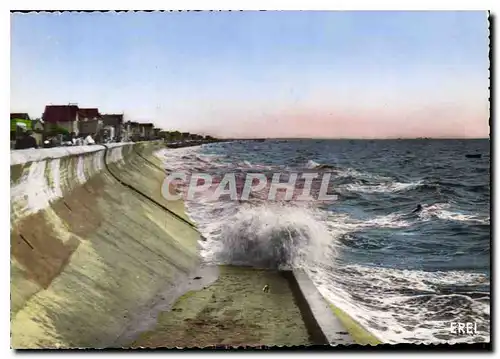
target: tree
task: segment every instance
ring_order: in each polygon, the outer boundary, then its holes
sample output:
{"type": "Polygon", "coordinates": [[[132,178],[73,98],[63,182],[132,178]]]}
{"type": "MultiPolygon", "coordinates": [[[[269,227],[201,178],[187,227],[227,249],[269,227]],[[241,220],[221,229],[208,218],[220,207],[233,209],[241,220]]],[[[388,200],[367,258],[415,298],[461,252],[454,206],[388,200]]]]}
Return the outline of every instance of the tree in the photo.
{"type": "Polygon", "coordinates": [[[63,136],[67,136],[71,133],[68,130],[62,127],[58,126],[55,126],[47,130],[46,134],[50,136],[56,136],[60,134],[62,134],[63,136]]]}

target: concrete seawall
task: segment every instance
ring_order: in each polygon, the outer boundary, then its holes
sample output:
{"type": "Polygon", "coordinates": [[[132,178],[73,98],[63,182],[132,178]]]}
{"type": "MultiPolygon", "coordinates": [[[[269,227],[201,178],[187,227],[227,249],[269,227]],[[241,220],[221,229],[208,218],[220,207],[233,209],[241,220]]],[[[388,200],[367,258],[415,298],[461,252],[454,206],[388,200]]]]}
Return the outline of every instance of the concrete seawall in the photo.
{"type": "Polygon", "coordinates": [[[104,347],[113,342],[141,307],[147,307],[156,295],[186,279],[199,263],[197,248],[198,232],[161,207],[165,206],[184,217],[181,203],[166,203],[161,196],[160,186],[164,175],[159,162],[151,153],[162,144],[153,143],[117,144],[108,148],[101,146],[11,151],[11,347],[16,348],[78,347],[104,347]],[[142,194],[127,187],[127,182],[137,188],[142,194]]]}

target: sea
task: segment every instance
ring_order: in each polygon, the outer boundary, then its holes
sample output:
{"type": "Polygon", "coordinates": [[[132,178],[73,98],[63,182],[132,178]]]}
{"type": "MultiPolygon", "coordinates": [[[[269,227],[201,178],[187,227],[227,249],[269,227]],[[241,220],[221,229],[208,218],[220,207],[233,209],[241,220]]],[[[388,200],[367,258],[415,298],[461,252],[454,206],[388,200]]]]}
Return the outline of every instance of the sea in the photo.
{"type": "MultiPolygon", "coordinates": [[[[223,142],[177,149],[165,149],[160,152],[168,172],[197,173],[210,174],[214,179],[212,186],[217,186],[226,174],[235,174],[239,194],[248,173],[263,173],[270,180],[275,173],[280,173],[280,181],[287,182],[295,172],[299,177],[305,173],[329,174],[328,191],[336,199],[301,201],[280,197],[270,200],[266,194],[269,186],[249,195],[248,200],[231,199],[229,195],[215,199],[202,193],[186,201],[188,215],[196,223],[204,238],[200,243],[202,257],[207,264],[225,264],[248,265],[263,268],[302,268],[307,272],[322,295],[349,315],[385,343],[466,343],[490,341],[490,143],[488,139],[470,140],[335,140],[270,139],[223,142]],[[456,334],[451,329],[452,323],[474,323],[478,331],[471,334],[456,334]],[[481,154],[480,158],[465,157],[471,154],[481,154]]],[[[320,184],[313,181],[311,193],[317,194],[320,184]]],[[[303,187],[299,180],[292,190],[296,192],[303,187]]],[[[180,189],[186,193],[189,185],[180,183],[180,189]]]]}

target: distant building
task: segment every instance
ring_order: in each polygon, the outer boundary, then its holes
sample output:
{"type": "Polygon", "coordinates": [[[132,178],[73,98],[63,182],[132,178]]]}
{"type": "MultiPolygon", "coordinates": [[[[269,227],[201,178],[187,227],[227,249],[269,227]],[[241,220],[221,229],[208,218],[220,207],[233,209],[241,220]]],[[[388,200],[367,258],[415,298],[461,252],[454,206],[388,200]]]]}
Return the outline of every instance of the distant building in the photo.
{"type": "Polygon", "coordinates": [[[122,125],[121,136],[121,141],[123,142],[127,142],[131,141],[130,136],[131,136],[130,121],[126,122],[125,121],[122,125]]]}
{"type": "Polygon", "coordinates": [[[79,108],[78,110],[79,120],[83,122],[93,120],[98,120],[102,118],[102,116],[97,108],[79,108]]]}
{"type": "Polygon", "coordinates": [[[97,108],[80,108],[78,111],[78,120],[79,133],[83,136],[91,135],[93,138],[98,137],[103,127],[103,122],[102,117],[97,108]]]}
{"type": "Polygon", "coordinates": [[[125,125],[123,122],[123,114],[102,114],[103,126],[104,130],[108,133],[110,138],[116,141],[116,140],[123,139],[125,130],[125,125]]]}
{"type": "Polygon", "coordinates": [[[47,133],[54,130],[58,127],[66,130],[70,133],[74,132],[75,134],[79,135],[79,128],[78,124],[79,120],[79,109],[77,105],[73,104],[67,105],[47,105],[43,114],[42,118],[44,122],[45,132],[47,133]]]}
{"type": "Polygon", "coordinates": [[[44,123],[39,119],[34,119],[36,120],[32,120],[32,129],[34,132],[38,132],[42,133],[44,130],[44,123]]]}
{"type": "Polygon", "coordinates": [[[41,147],[43,146],[44,130],[44,123],[39,119],[37,119],[32,121],[32,126],[33,136],[37,142],[37,144],[41,147]]]}
{"type": "Polygon", "coordinates": [[[150,140],[158,137],[161,129],[155,128],[153,123],[142,123],[131,121],[124,122],[123,118],[123,114],[106,114],[102,116],[104,123],[104,128],[110,133],[114,131],[115,139],[121,139],[122,142],[134,141],[150,140]]]}
{"type": "Polygon", "coordinates": [[[134,122],[128,121],[126,124],[127,137],[127,141],[136,141],[140,140],[141,134],[141,130],[140,125],[138,122],[134,122]]]}
{"type": "Polygon", "coordinates": [[[144,140],[149,140],[154,138],[154,124],[152,123],[142,123],[144,124],[140,124],[140,129],[141,139],[144,140]]]}

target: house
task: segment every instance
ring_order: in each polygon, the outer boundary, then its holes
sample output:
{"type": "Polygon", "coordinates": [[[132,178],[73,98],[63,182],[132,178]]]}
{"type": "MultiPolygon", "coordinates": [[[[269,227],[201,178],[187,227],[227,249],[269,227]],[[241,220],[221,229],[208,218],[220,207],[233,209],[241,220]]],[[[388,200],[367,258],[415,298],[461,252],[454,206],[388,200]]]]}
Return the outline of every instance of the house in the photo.
{"type": "Polygon", "coordinates": [[[32,121],[32,129],[33,133],[32,136],[36,139],[37,143],[39,146],[43,146],[44,130],[44,124],[40,119],[36,119],[32,121]]]}
{"type": "Polygon", "coordinates": [[[90,135],[95,138],[101,131],[103,126],[103,122],[102,117],[97,108],[78,108],[78,123],[79,133],[83,136],[90,135]]]}
{"type": "Polygon", "coordinates": [[[141,136],[140,136],[142,140],[148,140],[153,138],[154,136],[154,131],[153,133],[154,125],[153,123],[142,123],[144,124],[140,124],[140,132],[141,136]]]}
{"type": "Polygon", "coordinates": [[[102,117],[104,130],[106,130],[110,138],[114,140],[121,140],[125,131],[123,120],[123,114],[104,114],[102,117]]]}
{"type": "Polygon", "coordinates": [[[140,140],[141,135],[141,131],[140,124],[137,122],[132,122],[130,121],[126,123],[127,139],[129,141],[136,141],[140,140]]]}
{"type": "Polygon", "coordinates": [[[44,123],[39,119],[34,119],[36,120],[32,120],[32,128],[33,132],[43,133],[44,129],[44,123]]]}
{"type": "Polygon", "coordinates": [[[130,125],[130,121],[126,122],[125,121],[122,125],[121,136],[121,141],[124,142],[129,142],[130,140],[130,131],[131,133],[130,125]]]}
{"type": "Polygon", "coordinates": [[[80,108],[78,109],[79,121],[84,121],[82,122],[93,120],[98,120],[102,118],[102,117],[97,108],[80,108]]]}
{"type": "Polygon", "coordinates": [[[45,133],[49,133],[55,131],[59,128],[63,129],[70,133],[74,132],[77,136],[79,133],[79,128],[78,124],[79,120],[79,107],[75,104],[70,104],[68,105],[47,105],[42,116],[44,124],[44,129],[45,133]]]}

